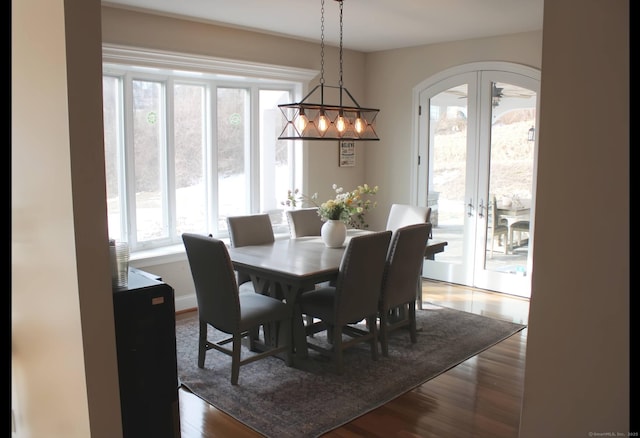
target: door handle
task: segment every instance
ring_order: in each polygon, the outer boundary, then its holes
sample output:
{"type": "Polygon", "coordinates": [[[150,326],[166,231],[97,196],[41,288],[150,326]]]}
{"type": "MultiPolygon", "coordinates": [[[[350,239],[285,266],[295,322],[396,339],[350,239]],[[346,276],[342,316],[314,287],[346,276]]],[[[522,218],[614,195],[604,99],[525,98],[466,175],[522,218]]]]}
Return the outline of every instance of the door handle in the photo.
{"type": "Polygon", "coordinates": [[[483,204],[483,200],[481,198],[478,208],[478,216],[481,218],[485,217],[484,216],[484,212],[483,214],[484,208],[485,208],[483,204]]]}

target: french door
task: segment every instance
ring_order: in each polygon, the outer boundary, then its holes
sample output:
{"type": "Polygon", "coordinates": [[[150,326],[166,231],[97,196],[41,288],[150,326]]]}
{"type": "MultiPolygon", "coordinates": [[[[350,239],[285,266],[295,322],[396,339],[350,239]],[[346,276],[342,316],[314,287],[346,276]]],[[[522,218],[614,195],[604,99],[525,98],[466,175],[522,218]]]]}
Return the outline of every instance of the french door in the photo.
{"type": "Polygon", "coordinates": [[[425,261],[423,272],[424,277],[526,297],[530,296],[535,203],[536,135],[539,82],[539,71],[525,67],[503,63],[478,63],[450,70],[422,84],[416,95],[421,109],[418,119],[418,204],[432,206],[433,240],[447,240],[446,250],[434,259],[425,261]]]}

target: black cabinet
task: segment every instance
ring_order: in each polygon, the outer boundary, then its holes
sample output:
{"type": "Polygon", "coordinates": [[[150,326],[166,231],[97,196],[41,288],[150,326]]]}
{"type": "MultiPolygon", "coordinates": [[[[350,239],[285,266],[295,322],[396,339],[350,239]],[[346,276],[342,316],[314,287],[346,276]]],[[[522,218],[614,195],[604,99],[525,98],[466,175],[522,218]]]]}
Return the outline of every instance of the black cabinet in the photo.
{"type": "Polygon", "coordinates": [[[165,438],[173,438],[180,437],[178,386],[176,352],[174,289],[153,275],[131,267],[129,271],[128,288],[113,288],[114,309],[123,433],[124,438],[165,438]]]}

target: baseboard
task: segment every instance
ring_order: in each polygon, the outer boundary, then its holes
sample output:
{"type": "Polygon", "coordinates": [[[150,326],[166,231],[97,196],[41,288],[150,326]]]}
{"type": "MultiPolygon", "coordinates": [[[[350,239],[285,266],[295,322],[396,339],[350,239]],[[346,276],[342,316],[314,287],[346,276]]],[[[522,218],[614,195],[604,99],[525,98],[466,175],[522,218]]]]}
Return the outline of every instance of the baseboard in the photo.
{"type": "Polygon", "coordinates": [[[186,311],[193,310],[197,308],[197,301],[195,293],[190,295],[182,296],[175,298],[175,309],[176,313],[178,313],[186,311]]]}

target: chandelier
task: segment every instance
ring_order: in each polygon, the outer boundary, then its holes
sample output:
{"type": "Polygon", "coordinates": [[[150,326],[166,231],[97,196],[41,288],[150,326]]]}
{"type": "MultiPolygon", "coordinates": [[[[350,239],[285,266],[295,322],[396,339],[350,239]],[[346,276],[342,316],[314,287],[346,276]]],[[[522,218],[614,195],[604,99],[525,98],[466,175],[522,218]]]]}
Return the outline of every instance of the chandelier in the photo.
{"type": "Polygon", "coordinates": [[[361,107],[343,84],[343,0],[334,0],[339,3],[340,15],[339,77],[338,86],[325,85],[324,74],[324,0],[321,0],[321,70],[320,81],[300,102],[278,105],[287,122],[278,138],[278,140],[359,140],[374,141],[379,139],[375,129],[375,122],[379,110],[361,107]],[[339,103],[337,105],[324,103],[325,88],[330,88],[338,90],[339,103]],[[320,103],[311,103],[309,99],[318,93],[320,98],[320,103]],[[348,97],[350,104],[344,105],[343,96],[348,97]]]}

